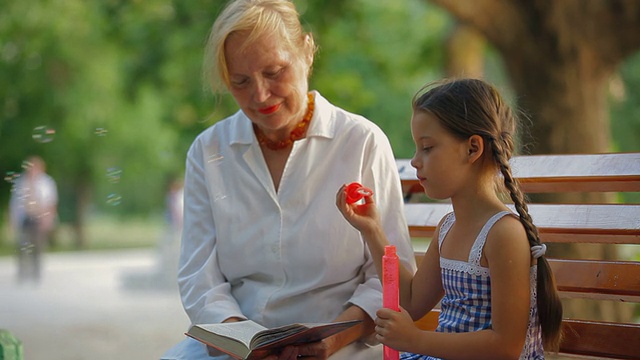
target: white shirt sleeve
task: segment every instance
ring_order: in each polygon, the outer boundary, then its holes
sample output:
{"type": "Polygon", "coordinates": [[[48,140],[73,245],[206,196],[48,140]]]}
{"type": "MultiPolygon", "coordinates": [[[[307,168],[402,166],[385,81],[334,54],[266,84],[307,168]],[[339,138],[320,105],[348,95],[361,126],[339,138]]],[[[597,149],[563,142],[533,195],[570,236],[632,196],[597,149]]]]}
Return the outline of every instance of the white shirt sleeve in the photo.
{"type": "Polygon", "coordinates": [[[232,316],[244,317],[237,302],[230,292],[230,285],[221,273],[217,259],[216,248],[216,229],[212,214],[211,205],[205,172],[203,150],[199,142],[195,142],[189,151],[187,156],[184,189],[184,222],[182,235],[178,281],[181,292],[183,305],[192,323],[219,323],[232,316]]]}

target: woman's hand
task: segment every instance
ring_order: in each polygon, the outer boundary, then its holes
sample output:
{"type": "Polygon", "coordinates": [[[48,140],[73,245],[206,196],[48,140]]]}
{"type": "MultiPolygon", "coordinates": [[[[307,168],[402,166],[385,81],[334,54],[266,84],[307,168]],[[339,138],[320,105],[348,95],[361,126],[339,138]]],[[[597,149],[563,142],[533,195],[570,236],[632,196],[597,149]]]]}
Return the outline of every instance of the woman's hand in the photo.
{"type": "Polygon", "coordinates": [[[321,341],[306,344],[298,346],[286,346],[278,356],[274,355],[264,358],[264,360],[288,360],[301,359],[316,360],[314,359],[322,360],[326,360],[333,352],[330,350],[332,341],[330,337],[321,341]]]}
{"type": "Polygon", "coordinates": [[[316,359],[323,360],[328,359],[331,354],[338,350],[336,349],[332,350],[332,343],[333,345],[332,337],[329,337],[317,342],[305,344],[298,347],[298,358],[307,359],[316,359]]]}
{"type": "Polygon", "coordinates": [[[236,322],[245,321],[246,319],[241,318],[237,317],[231,317],[226,319],[221,323],[225,323],[236,322]]]}
{"type": "Polygon", "coordinates": [[[298,348],[295,346],[286,346],[279,355],[272,355],[264,358],[263,360],[294,360],[299,358],[298,353],[298,348]]]}
{"type": "Polygon", "coordinates": [[[375,322],[376,339],[383,344],[395,349],[402,351],[408,351],[412,344],[419,343],[415,338],[418,334],[420,330],[415,325],[413,320],[407,311],[401,307],[400,312],[385,308],[378,310],[376,314],[377,318],[375,322]]]}
{"type": "Polygon", "coordinates": [[[346,185],[343,185],[338,191],[336,195],[336,205],[343,216],[353,227],[362,232],[372,231],[379,223],[379,216],[372,195],[366,195],[363,197],[364,203],[360,204],[358,203],[348,204],[346,200],[347,196],[346,191],[346,185]]]}

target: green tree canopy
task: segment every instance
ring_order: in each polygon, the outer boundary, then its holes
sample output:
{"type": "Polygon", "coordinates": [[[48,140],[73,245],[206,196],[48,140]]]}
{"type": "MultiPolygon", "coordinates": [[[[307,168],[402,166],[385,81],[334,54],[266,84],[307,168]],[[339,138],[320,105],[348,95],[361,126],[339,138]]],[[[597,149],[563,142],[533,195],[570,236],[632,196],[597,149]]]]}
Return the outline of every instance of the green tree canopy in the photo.
{"type": "MultiPolygon", "coordinates": [[[[33,154],[42,155],[59,186],[62,220],[81,222],[83,214],[93,209],[121,214],[144,214],[161,210],[167,177],[182,174],[187,148],[199,132],[238,109],[229,95],[215,97],[208,93],[202,81],[202,52],[211,25],[225,1],[135,0],[4,0],[0,17],[0,170],[6,179],[0,183],[0,204],[7,204],[14,173],[20,173],[23,160],[33,154]]],[[[365,116],[380,125],[387,134],[398,157],[410,157],[413,151],[409,127],[411,97],[425,83],[443,76],[445,41],[454,24],[447,12],[423,0],[350,0],[295,0],[306,28],[313,33],[320,48],[315,63],[310,85],[337,105],[365,116]]],[[[637,99],[628,95],[614,105],[614,117],[637,119],[637,99]]],[[[615,120],[617,134],[621,134],[620,149],[637,149],[638,138],[629,135],[629,126],[637,130],[637,125],[615,120]]],[[[636,88],[639,58],[623,68],[621,81],[629,95],[636,88]]],[[[485,75],[490,80],[503,81],[501,61],[489,61],[485,75]]],[[[489,49],[490,58],[496,59],[496,52],[489,49]]]]}

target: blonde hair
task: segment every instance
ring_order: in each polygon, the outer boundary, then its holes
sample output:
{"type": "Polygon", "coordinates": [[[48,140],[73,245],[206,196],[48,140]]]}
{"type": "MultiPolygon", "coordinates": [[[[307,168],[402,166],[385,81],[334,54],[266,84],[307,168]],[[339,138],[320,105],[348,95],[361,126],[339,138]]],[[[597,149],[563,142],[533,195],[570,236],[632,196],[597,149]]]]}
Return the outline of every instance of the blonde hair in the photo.
{"type": "Polygon", "coordinates": [[[288,0],[231,0],[214,22],[205,49],[203,76],[214,93],[224,92],[229,84],[229,75],[224,50],[226,40],[233,33],[245,31],[249,32],[245,47],[262,35],[273,33],[277,34],[288,47],[300,56],[312,58],[317,49],[311,34],[305,32],[300,22],[298,13],[293,3],[288,0]]]}

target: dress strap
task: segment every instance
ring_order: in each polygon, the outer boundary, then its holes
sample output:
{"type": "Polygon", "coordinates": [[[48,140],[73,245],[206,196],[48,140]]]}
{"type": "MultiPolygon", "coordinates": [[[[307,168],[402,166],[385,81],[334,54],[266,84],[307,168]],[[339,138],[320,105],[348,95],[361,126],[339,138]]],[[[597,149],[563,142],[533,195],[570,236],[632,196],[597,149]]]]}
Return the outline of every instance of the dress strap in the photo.
{"type": "Polygon", "coordinates": [[[438,246],[439,252],[440,252],[443,242],[448,232],[451,228],[455,222],[455,215],[453,212],[449,212],[451,213],[446,214],[443,222],[440,228],[438,240],[438,246]]]}
{"type": "Polygon", "coordinates": [[[503,217],[513,213],[509,211],[502,211],[493,215],[485,224],[476,238],[469,254],[469,263],[473,265],[480,266],[480,262],[484,245],[485,245],[488,233],[494,224],[503,217]]]}

